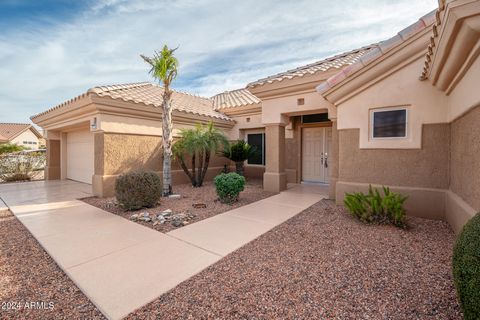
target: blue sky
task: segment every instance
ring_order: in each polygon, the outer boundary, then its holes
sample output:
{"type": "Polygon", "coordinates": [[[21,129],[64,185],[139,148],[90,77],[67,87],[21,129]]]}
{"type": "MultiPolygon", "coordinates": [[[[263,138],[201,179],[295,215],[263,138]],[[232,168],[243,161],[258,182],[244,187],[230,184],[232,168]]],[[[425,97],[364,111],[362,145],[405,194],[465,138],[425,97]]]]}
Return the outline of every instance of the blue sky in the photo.
{"type": "Polygon", "coordinates": [[[0,0],[0,122],[28,122],[30,116],[82,93],[92,86],[145,81],[153,81],[148,74],[148,66],[139,58],[140,53],[148,55],[165,44],[179,47],[180,72],[173,88],[205,96],[209,96],[222,91],[243,87],[249,82],[339,53],[389,38],[436,7],[437,0],[347,0],[334,2],[330,0],[245,0],[241,1],[215,0],[127,0],[0,0]]]}

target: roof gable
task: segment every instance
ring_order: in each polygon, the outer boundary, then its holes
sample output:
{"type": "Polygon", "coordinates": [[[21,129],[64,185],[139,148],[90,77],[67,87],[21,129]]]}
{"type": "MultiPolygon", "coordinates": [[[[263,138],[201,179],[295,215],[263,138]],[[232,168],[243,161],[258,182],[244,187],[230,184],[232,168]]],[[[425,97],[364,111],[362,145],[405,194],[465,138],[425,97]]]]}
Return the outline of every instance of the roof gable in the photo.
{"type": "Polygon", "coordinates": [[[400,31],[393,37],[374,45],[368,53],[364,55],[354,63],[329,78],[324,82],[317,86],[317,92],[321,93],[323,96],[327,96],[331,91],[339,88],[349,79],[353,78],[358,75],[360,70],[377,61],[386,54],[410,40],[415,36],[429,28],[436,20],[436,10],[434,10],[419,19],[418,21],[400,31]]]}
{"type": "Polygon", "coordinates": [[[283,72],[252,82],[247,85],[247,88],[253,88],[270,83],[278,82],[315,74],[328,71],[332,69],[338,69],[352,64],[359,60],[362,56],[368,53],[375,45],[370,45],[361,48],[339,54],[316,62],[283,72]]]}
{"type": "Polygon", "coordinates": [[[244,88],[230,91],[226,91],[222,93],[216,95],[212,97],[213,101],[213,105],[215,110],[219,110],[238,107],[255,105],[261,103],[261,100],[250,92],[248,89],[244,88]]]}
{"type": "Polygon", "coordinates": [[[10,141],[18,136],[22,133],[30,129],[38,138],[41,138],[42,136],[33,126],[29,124],[19,123],[0,123],[0,141],[10,141]]]}

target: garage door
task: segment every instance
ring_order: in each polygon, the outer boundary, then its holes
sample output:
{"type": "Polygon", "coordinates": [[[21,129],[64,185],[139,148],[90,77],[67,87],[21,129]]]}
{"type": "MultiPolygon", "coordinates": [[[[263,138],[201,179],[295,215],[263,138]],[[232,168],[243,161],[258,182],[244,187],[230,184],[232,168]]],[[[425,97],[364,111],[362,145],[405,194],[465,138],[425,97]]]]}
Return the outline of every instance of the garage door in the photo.
{"type": "Polygon", "coordinates": [[[66,171],[68,179],[83,182],[90,184],[92,183],[92,176],[94,173],[94,151],[93,134],[88,130],[76,131],[67,133],[67,147],[66,149],[67,167],[66,171]]]}

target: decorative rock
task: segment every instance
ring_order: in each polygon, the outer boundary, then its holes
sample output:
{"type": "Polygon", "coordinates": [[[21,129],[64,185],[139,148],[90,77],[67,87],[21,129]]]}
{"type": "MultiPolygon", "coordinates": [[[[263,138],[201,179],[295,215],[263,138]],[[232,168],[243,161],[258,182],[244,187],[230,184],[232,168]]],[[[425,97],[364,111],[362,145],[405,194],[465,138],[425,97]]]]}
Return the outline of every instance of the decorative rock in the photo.
{"type": "Polygon", "coordinates": [[[170,209],[166,209],[168,210],[165,210],[162,212],[161,213],[162,216],[165,217],[170,216],[172,214],[172,210],[170,209]]]}
{"type": "Polygon", "coordinates": [[[130,220],[137,220],[139,215],[137,214],[132,214],[134,215],[130,216],[130,220]]]}
{"type": "Polygon", "coordinates": [[[149,217],[145,217],[144,216],[143,221],[147,222],[151,222],[153,220],[149,217]]]}
{"type": "Polygon", "coordinates": [[[190,222],[186,221],[183,221],[182,223],[184,226],[188,224],[190,222]]]}
{"type": "Polygon", "coordinates": [[[168,198],[173,199],[180,199],[181,197],[181,195],[177,194],[172,194],[168,196],[168,198]]]}
{"type": "Polygon", "coordinates": [[[154,221],[153,226],[157,226],[155,225],[159,224],[159,221],[157,220],[158,221],[154,221]]]}
{"type": "Polygon", "coordinates": [[[143,212],[143,217],[145,218],[150,216],[148,212],[144,211],[146,212],[143,212]]]}
{"type": "Polygon", "coordinates": [[[180,219],[176,219],[172,221],[172,225],[175,227],[179,227],[183,225],[183,223],[180,219]]]}

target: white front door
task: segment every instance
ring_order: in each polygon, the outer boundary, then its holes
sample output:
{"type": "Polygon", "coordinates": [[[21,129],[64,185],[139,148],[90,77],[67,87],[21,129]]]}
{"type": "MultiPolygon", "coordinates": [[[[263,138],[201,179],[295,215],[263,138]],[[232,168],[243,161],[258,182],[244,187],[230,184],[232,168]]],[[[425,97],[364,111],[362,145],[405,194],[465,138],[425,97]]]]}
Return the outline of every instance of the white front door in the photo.
{"type": "Polygon", "coordinates": [[[330,153],[331,137],[332,136],[331,127],[317,127],[313,128],[303,128],[302,133],[302,181],[307,182],[329,183],[329,168],[328,157],[330,153]]]}

